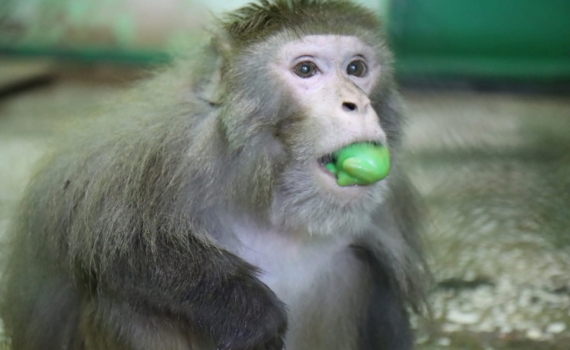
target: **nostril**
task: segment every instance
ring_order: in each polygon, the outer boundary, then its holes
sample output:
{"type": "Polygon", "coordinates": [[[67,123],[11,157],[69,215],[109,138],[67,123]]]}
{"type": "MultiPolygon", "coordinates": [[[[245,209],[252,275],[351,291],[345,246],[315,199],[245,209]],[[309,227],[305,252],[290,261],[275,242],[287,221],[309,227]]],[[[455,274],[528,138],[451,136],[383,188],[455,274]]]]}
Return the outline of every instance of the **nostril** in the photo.
{"type": "Polygon", "coordinates": [[[346,112],[351,112],[356,110],[357,108],[356,104],[349,102],[344,102],[342,106],[343,106],[343,110],[348,111],[346,112]]]}

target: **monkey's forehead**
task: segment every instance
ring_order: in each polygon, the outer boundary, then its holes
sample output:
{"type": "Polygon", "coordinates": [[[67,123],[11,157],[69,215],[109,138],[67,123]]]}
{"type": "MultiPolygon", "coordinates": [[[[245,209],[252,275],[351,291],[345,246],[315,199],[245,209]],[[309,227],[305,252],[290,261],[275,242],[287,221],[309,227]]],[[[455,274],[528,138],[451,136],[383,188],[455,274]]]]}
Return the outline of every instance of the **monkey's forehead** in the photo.
{"type": "Polygon", "coordinates": [[[371,60],[375,59],[375,50],[369,45],[365,43],[356,36],[334,35],[308,35],[303,37],[290,40],[284,43],[280,48],[278,57],[293,57],[302,55],[313,56],[327,55],[330,57],[339,57],[359,55],[371,60]]]}

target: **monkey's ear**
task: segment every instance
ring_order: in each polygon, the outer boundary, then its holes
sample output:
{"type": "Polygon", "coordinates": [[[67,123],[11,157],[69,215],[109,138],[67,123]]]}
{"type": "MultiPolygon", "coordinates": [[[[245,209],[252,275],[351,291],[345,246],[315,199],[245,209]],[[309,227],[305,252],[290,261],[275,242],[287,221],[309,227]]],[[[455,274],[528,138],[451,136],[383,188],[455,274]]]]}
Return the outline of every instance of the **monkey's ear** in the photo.
{"type": "Polygon", "coordinates": [[[221,86],[223,78],[224,69],[229,56],[232,51],[232,46],[231,39],[223,33],[213,33],[210,45],[213,57],[213,63],[210,72],[212,73],[207,77],[199,96],[213,105],[217,105],[221,104],[221,100],[223,95],[221,86]]]}
{"type": "Polygon", "coordinates": [[[222,79],[222,71],[223,61],[222,57],[218,57],[215,64],[215,68],[207,79],[204,83],[203,87],[199,93],[200,98],[206,101],[213,106],[220,105],[223,94],[222,93],[221,83],[222,79]]]}
{"type": "Polygon", "coordinates": [[[228,33],[222,31],[212,32],[211,45],[215,49],[219,56],[226,58],[233,52],[234,45],[233,41],[228,33]]]}

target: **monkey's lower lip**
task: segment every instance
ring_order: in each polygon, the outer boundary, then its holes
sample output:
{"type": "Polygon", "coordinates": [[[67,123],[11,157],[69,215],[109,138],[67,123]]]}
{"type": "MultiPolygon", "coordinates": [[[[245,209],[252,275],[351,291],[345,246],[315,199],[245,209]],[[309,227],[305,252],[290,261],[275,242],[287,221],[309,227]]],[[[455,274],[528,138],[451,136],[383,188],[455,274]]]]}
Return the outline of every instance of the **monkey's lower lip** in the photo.
{"type": "Polygon", "coordinates": [[[329,176],[336,181],[336,176],[331,171],[326,168],[324,164],[321,164],[320,160],[318,166],[320,170],[324,173],[329,176]]]}
{"type": "Polygon", "coordinates": [[[365,185],[339,186],[337,180],[337,176],[325,167],[322,163],[320,159],[317,163],[318,172],[323,175],[319,176],[321,181],[319,181],[324,187],[326,191],[341,197],[343,201],[347,201],[358,200],[366,191],[369,186],[365,185]]]}
{"type": "Polygon", "coordinates": [[[328,154],[324,156],[323,156],[318,159],[319,168],[324,172],[336,179],[336,176],[330,170],[326,168],[326,164],[333,163],[337,160],[336,159],[333,154],[328,154]]]}

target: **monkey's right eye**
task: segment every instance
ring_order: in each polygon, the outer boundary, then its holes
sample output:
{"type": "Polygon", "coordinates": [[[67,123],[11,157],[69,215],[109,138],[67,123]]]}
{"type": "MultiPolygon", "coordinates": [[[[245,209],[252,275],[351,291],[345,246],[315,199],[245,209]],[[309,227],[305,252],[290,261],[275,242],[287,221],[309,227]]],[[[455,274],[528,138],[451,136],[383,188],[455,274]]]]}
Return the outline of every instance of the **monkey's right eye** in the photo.
{"type": "Polygon", "coordinates": [[[318,70],[317,66],[313,63],[308,61],[303,61],[305,62],[301,62],[294,67],[294,73],[298,76],[302,78],[309,78],[315,75],[318,71],[318,70]]]}

